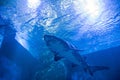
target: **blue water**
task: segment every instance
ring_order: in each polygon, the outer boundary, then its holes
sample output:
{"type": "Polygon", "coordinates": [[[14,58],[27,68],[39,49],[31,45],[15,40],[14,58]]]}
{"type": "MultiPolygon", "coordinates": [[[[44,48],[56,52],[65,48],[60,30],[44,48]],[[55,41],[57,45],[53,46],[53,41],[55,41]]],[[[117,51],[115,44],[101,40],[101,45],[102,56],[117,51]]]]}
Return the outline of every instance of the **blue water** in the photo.
{"type": "Polygon", "coordinates": [[[5,0],[0,2],[0,80],[64,80],[68,79],[77,80],[120,80],[120,43],[120,0],[5,0]],[[73,45],[78,49],[85,50],[80,54],[86,57],[86,62],[91,65],[103,66],[107,66],[111,69],[97,72],[92,77],[84,72],[79,72],[72,73],[68,62],[61,60],[57,62],[54,61],[54,56],[52,52],[48,49],[43,38],[44,34],[48,34],[56,36],[68,42],[73,45]]]}

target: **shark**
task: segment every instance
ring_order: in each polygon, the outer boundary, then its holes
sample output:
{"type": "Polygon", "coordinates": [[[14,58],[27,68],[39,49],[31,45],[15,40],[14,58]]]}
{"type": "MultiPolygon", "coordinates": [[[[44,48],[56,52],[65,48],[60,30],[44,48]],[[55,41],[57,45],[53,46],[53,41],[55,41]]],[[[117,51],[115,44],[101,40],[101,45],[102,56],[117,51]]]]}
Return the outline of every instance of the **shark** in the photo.
{"type": "Polygon", "coordinates": [[[78,67],[83,69],[84,71],[85,72],[89,73],[92,77],[94,73],[94,72],[102,70],[106,70],[110,68],[106,66],[91,66],[87,63],[85,59],[80,53],[80,52],[84,50],[80,50],[78,49],[73,45],[66,41],[62,39],[52,35],[46,35],[48,34],[44,35],[44,40],[46,44],[46,45],[50,51],[54,53],[55,59],[55,60],[59,60],[63,58],[64,59],[65,59],[70,62],[70,63],[74,65],[75,66],[73,66],[75,70],[77,66],[78,69],[78,67]]]}

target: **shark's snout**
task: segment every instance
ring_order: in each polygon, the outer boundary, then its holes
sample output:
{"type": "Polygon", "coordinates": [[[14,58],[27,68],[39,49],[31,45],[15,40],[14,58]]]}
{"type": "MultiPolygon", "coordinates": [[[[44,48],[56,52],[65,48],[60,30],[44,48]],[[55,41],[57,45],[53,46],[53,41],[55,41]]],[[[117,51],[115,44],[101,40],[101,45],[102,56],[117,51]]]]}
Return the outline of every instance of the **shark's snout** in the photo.
{"type": "Polygon", "coordinates": [[[48,35],[44,35],[44,40],[47,41],[48,41],[49,37],[48,39],[49,36],[48,35]]]}

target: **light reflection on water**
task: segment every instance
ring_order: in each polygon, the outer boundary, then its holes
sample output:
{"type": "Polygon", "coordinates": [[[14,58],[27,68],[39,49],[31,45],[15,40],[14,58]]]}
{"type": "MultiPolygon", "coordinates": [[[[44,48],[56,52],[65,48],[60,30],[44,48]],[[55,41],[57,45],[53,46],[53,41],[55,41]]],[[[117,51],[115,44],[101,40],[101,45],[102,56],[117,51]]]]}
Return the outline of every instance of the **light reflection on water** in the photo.
{"type": "MultiPolygon", "coordinates": [[[[119,5],[115,5],[115,2],[113,5],[113,2],[109,0],[108,1],[98,0],[90,0],[92,1],[87,0],[83,0],[65,1],[66,0],[60,1],[56,1],[54,2],[50,1],[46,2],[41,0],[41,3],[39,7],[37,8],[36,6],[36,10],[37,20],[35,19],[36,25],[39,25],[39,27],[43,28],[43,32],[41,29],[42,35],[43,35],[47,33],[54,35],[55,35],[61,38],[66,39],[71,42],[79,48],[81,49],[81,48],[86,50],[85,53],[89,53],[97,51],[102,49],[106,49],[112,47],[113,45],[115,46],[119,45],[116,43],[115,45],[114,40],[119,39],[118,37],[116,38],[116,35],[119,36],[117,32],[113,31],[115,28],[116,24],[120,25],[119,24],[120,17],[119,16],[120,12],[119,11],[115,11],[119,8],[119,5]],[[113,36],[110,35],[114,32],[113,36]],[[81,45],[78,45],[79,44],[81,45]]],[[[29,33],[27,34],[33,36],[31,35],[35,32],[31,30],[31,32],[32,34],[29,34],[30,32],[29,32],[25,29],[28,28],[33,29],[30,27],[26,27],[26,25],[23,31],[25,31],[29,33]]],[[[32,39],[31,39],[33,43],[34,43],[32,39]]],[[[28,24],[30,24],[29,22],[28,24]]],[[[22,27],[24,27],[23,25],[22,27]]],[[[30,49],[31,51],[31,48],[30,49]]]]}
{"type": "MultiPolygon", "coordinates": [[[[17,5],[17,12],[18,13],[12,14],[17,16],[13,17],[15,16],[10,16],[11,20],[12,19],[16,29],[20,35],[17,36],[23,36],[20,41],[23,42],[22,39],[25,39],[28,45],[36,45],[36,41],[37,40],[37,42],[41,43],[43,42],[43,38],[42,38],[44,34],[51,34],[59,37],[63,39],[68,40],[68,42],[71,42],[80,49],[84,49],[87,51],[84,53],[89,53],[104,49],[111,48],[109,47],[114,47],[120,45],[118,44],[120,37],[119,32],[120,32],[119,28],[120,24],[120,13],[119,8],[120,10],[120,4],[116,1],[118,0],[113,1],[109,0],[103,1],[105,0],[73,0],[75,1],[69,0],[60,0],[56,1],[48,0],[37,0],[31,1],[33,0],[28,0],[26,3],[26,5],[21,5],[26,1],[22,0],[24,1],[18,4],[20,5],[17,5]],[[35,34],[37,38],[37,39],[32,39],[32,38],[35,34]],[[24,35],[28,36],[30,38],[26,38],[24,35]],[[35,30],[35,28],[37,29],[38,27],[38,30],[35,30]],[[117,42],[117,43],[115,42],[116,40],[117,42]]],[[[41,47],[44,43],[36,47],[40,47],[38,49],[43,48],[41,47]]],[[[30,47],[29,46],[29,50],[35,51],[37,50],[31,50],[34,49],[30,47]]],[[[26,45],[22,44],[25,47],[26,45]]],[[[28,49],[28,47],[25,48],[27,49],[28,49]]]]}
{"type": "Polygon", "coordinates": [[[39,0],[27,0],[27,4],[29,8],[34,9],[35,9],[40,5],[41,1],[39,0]]]}

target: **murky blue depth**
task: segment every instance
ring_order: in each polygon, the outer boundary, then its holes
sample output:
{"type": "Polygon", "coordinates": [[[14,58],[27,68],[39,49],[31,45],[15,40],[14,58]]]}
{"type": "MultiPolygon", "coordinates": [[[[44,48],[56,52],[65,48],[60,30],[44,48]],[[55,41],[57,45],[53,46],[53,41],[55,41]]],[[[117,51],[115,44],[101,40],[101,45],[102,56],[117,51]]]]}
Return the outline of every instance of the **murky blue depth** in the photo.
{"type": "Polygon", "coordinates": [[[120,65],[119,61],[120,55],[120,0],[5,0],[0,2],[0,58],[0,80],[66,80],[69,76],[73,80],[120,80],[120,65]],[[64,40],[73,45],[78,49],[85,50],[80,54],[87,56],[86,61],[89,65],[105,66],[109,66],[110,70],[98,72],[92,77],[80,71],[76,72],[72,74],[69,68],[69,64],[65,61],[61,60],[57,62],[54,61],[54,55],[47,47],[43,38],[45,34],[53,35],[58,37],[64,40]]]}

